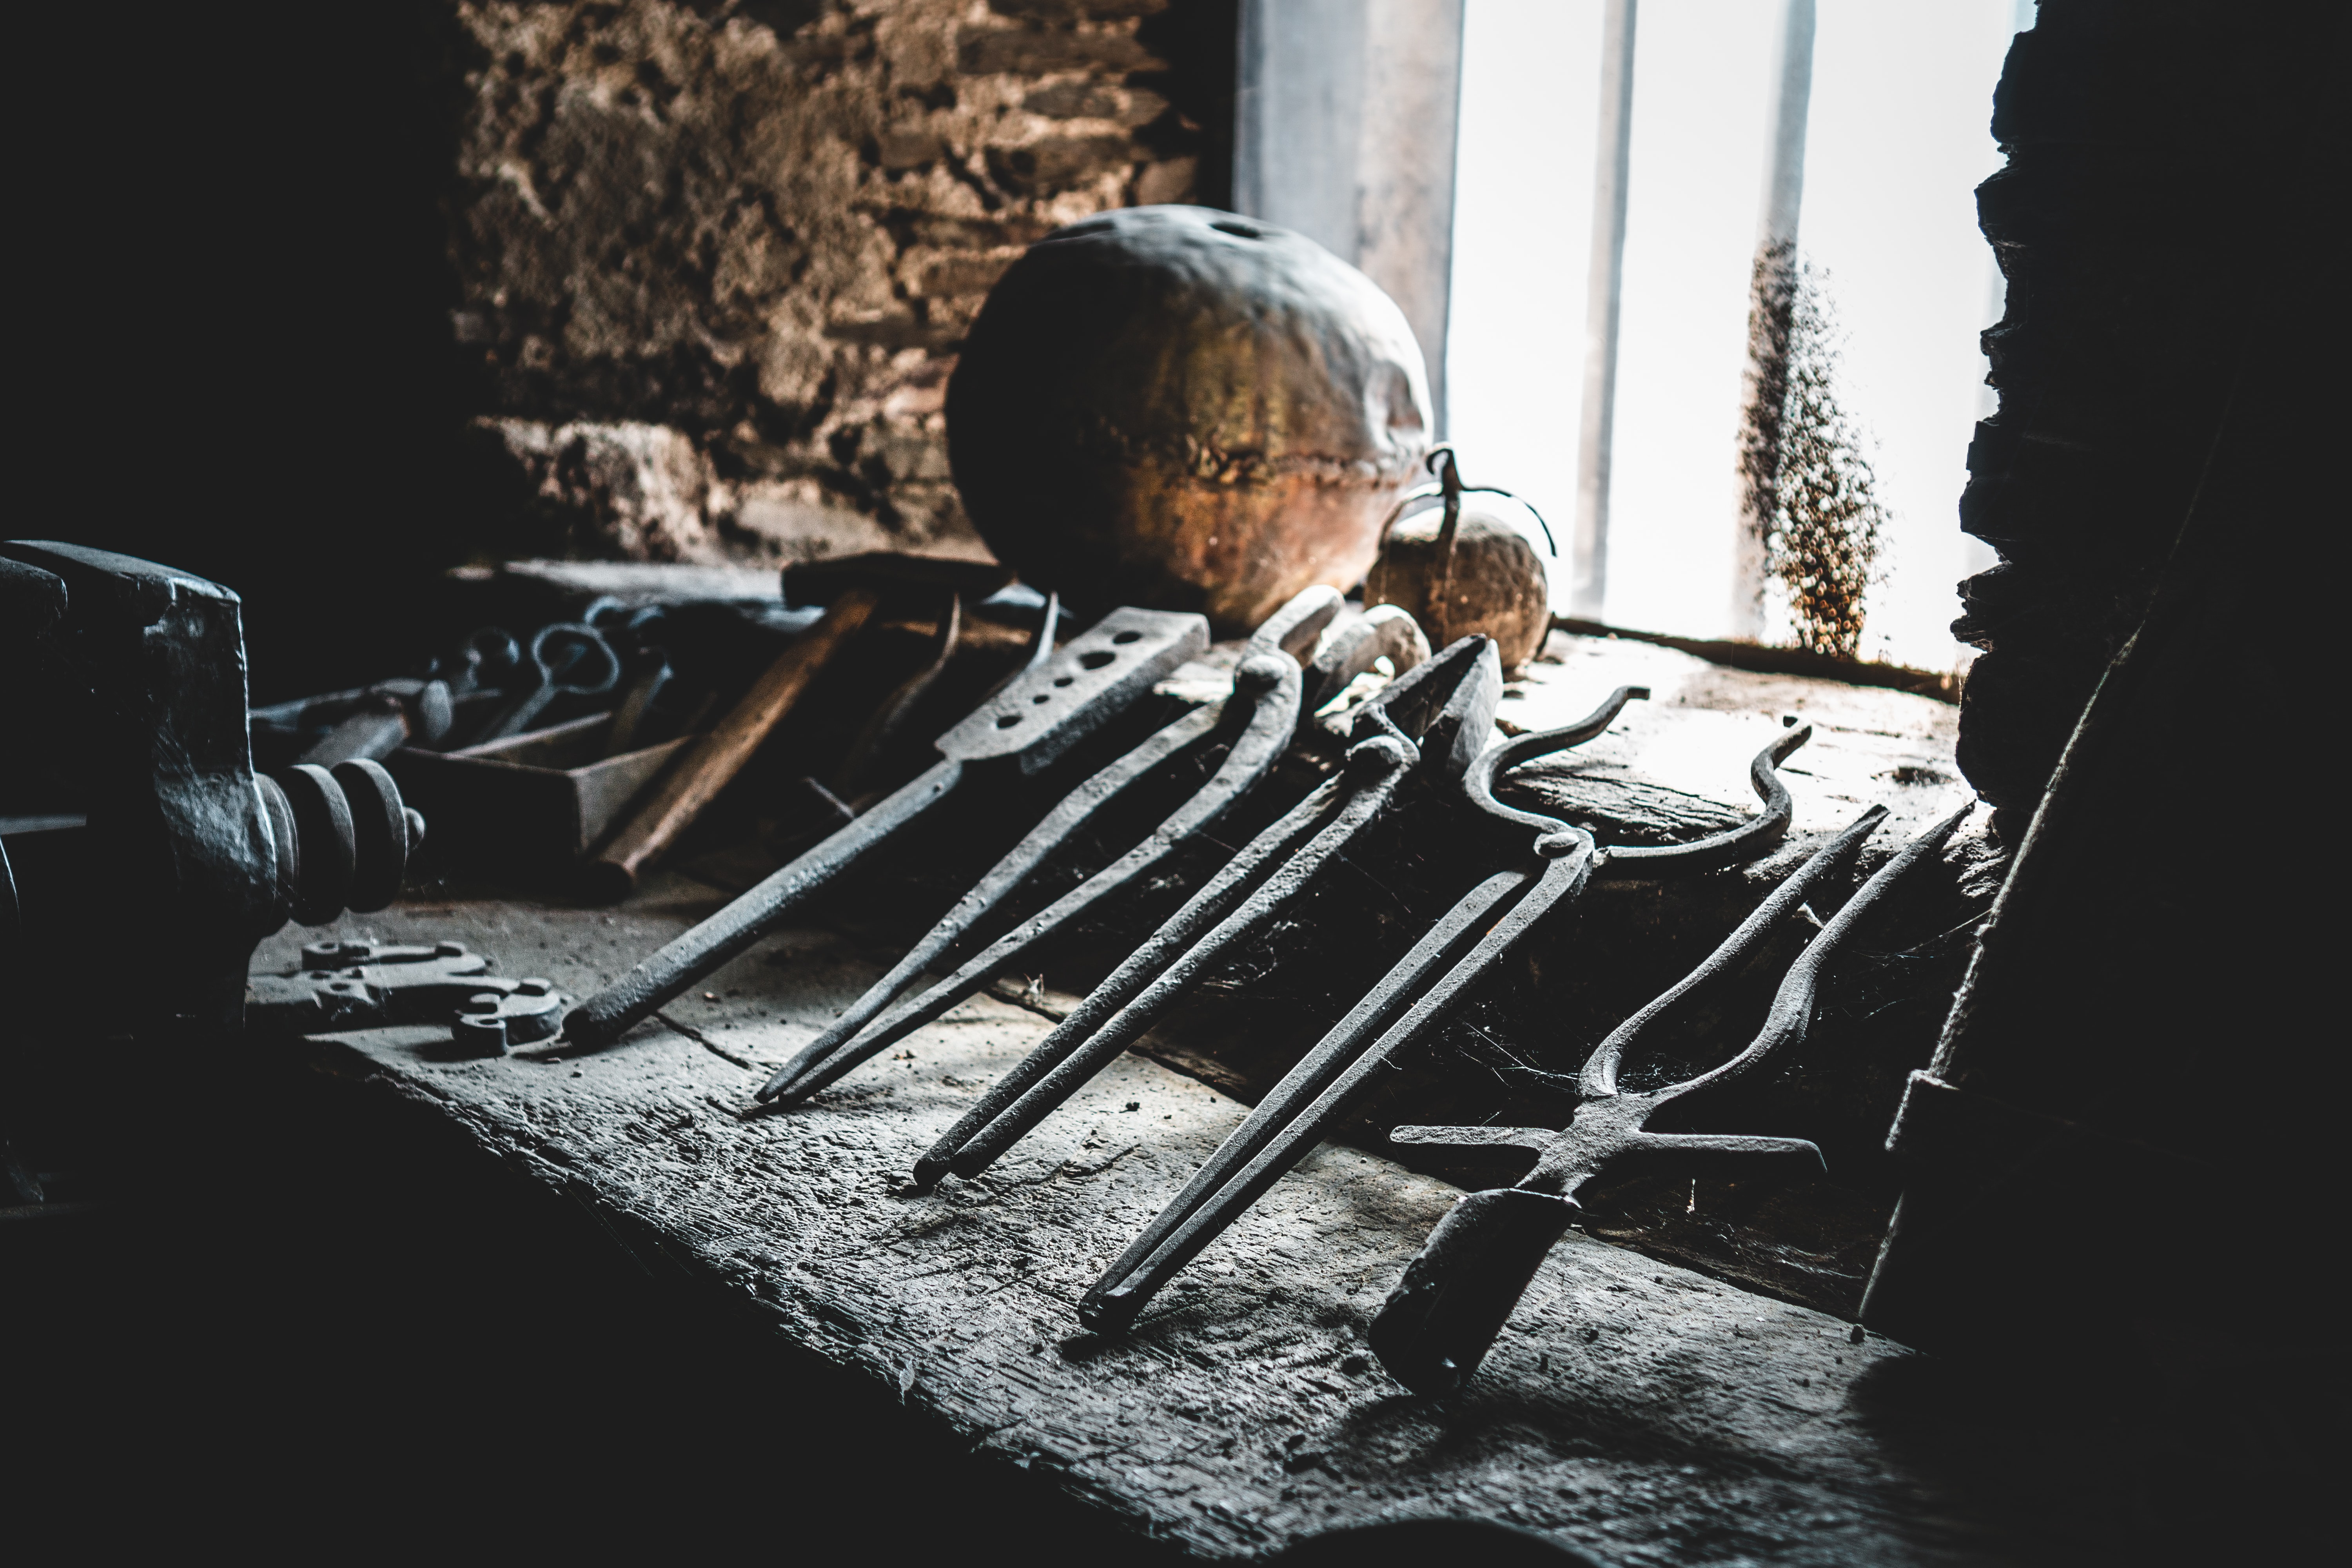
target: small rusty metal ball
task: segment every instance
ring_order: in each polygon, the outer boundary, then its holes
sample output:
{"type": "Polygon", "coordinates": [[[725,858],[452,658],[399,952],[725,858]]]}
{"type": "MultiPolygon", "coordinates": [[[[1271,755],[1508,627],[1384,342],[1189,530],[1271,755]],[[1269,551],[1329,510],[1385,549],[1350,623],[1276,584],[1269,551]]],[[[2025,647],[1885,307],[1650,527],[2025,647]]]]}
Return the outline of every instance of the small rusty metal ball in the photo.
{"type": "Polygon", "coordinates": [[[946,398],[950,459],[966,510],[992,552],[1030,583],[1090,610],[1123,604],[1206,613],[1220,636],[1244,635],[1298,592],[1318,583],[1344,589],[1360,581],[1379,550],[1379,531],[1430,443],[1424,360],[1400,308],[1364,275],[1302,235],[1210,208],[1153,205],[1111,212],[1058,230],[1032,247],[994,286],[966,342],[946,398]]]}
{"type": "Polygon", "coordinates": [[[1366,605],[1392,604],[1403,608],[1423,626],[1433,647],[1444,647],[1473,632],[1492,637],[1505,669],[1517,668],[1539,652],[1549,627],[1548,573],[1542,557],[1488,497],[1466,494],[1455,538],[1450,582],[1441,604],[1436,597],[1444,565],[1442,548],[1443,508],[1433,507],[1395,523],[1365,584],[1366,605]]]}

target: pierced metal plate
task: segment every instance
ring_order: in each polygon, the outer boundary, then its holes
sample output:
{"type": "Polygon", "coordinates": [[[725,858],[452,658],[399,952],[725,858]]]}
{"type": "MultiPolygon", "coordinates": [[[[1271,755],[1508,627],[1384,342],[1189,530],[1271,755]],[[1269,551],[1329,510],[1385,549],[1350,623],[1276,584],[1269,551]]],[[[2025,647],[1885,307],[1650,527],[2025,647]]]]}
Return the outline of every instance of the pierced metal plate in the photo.
{"type": "Polygon", "coordinates": [[[1087,733],[1120,712],[1178,667],[1205,651],[1209,642],[1208,623],[1202,616],[1125,607],[1113,611],[1032,670],[1027,670],[938,740],[938,750],[950,759],[963,763],[1017,756],[1023,773],[1041,772],[1087,733]]]}

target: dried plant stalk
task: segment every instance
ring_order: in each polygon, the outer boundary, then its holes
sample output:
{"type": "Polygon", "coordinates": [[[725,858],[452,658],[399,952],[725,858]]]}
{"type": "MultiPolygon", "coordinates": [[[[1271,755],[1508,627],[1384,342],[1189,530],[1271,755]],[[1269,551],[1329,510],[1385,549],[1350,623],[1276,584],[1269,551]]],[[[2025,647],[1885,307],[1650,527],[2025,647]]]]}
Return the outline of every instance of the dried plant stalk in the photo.
{"type": "Polygon", "coordinates": [[[1782,243],[1759,249],[1753,285],[1747,397],[1738,453],[1743,519],[1762,557],[1757,590],[1769,579],[1786,593],[1796,643],[1810,651],[1853,658],[1859,651],[1869,589],[1879,578],[1887,516],[1878,499],[1866,434],[1838,401],[1840,344],[1825,273],[1782,243]]]}

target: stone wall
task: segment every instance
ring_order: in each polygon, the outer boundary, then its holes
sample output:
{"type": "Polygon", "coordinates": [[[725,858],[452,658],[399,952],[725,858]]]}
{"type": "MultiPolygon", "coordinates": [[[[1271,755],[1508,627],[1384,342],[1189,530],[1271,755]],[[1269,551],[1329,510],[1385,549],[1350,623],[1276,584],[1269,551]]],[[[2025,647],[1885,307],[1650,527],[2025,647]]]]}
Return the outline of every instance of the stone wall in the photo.
{"type": "Polygon", "coordinates": [[[2007,311],[1983,336],[2000,410],[1977,428],[1960,513],[1965,530],[1997,547],[2001,563],[1961,585],[1965,610],[1955,635],[1986,651],[1968,675],[1958,747],[1960,767],[1999,810],[2005,837],[2021,832],[2099,676],[2137,626],[2199,483],[2255,308],[2276,268],[2281,214],[2295,210],[2339,8],[2284,2],[2242,7],[2211,0],[2042,0],[2035,26],[2015,39],[1996,95],[1993,130],[2009,163],[1979,189],[1980,222],[2008,279],[2007,311]]]}
{"type": "Polygon", "coordinates": [[[476,365],[475,439],[513,515],[494,531],[509,549],[653,559],[789,558],[870,548],[984,554],[958,503],[947,464],[942,399],[960,341],[993,280],[1026,246],[1055,227],[1123,204],[1225,199],[1234,8],[1231,0],[735,0],[721,4],[467,4],[455,5],[462,77],[446,219],[458,295],[449,331],[476,365]]]}

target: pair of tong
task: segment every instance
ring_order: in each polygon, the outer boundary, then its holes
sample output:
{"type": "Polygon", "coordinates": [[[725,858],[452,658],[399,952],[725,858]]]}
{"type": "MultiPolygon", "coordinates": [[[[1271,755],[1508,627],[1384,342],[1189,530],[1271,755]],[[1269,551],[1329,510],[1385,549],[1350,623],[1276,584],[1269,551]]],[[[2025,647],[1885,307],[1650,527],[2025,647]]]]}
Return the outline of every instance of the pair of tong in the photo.
{"type": "Polygon", "coordinates": [[[978,992],[1028,951],[1200,836],[1269,774],[1306,720],[1384,657],[1400,676],[1427,658],[1427,645],[1412,616],[1393,606],[1380,606],[1326,638],[1322,637],[1343,603],[1335,590],[1318,585],[1297,595],[1253,633],[1236,670],[1231,701],[1202,707],[1170,724],[1076,787],[945,915],[928,935],[763,1087],[756,1098],[787,1106],[800,1102],[978,992]],[[908,999],[904,994],[1108,801],[1220,731],[1234,736],[1223,761],[1202,788],[1126,854],[1045,910],[1023,921],[947,977],[908,999]],[[1320,638],[1323,646],[1305,669],[1300,661],[1320,638]]]}
{"type": "Polygon", "coordinates": [[[1262,929],[1381,815],[1416,765],[1450,785],[1473,761],[1490,733],[1503,680],[1492,639],[1474,634],[1401,676],[1353,710],[1350,746],[1341,769],[1244,848],[987,1093],[914,1167],[915,1183],[928,1186],[948,1172],[969,1178],[982,1172],[1148,1029],[1177,997],[1245,939],[1262,929]]]}
{"type": "Polygon", "coordinates": [[[1765,1157],[1822,1169],[1825,1163],[1816,1144],[1795,1138],[1650,1131],[1649,1118],[1676,1100],[1745,1075],[1805,1039],[1822,971],[1850,934],[1916,866],[1938,851],[1973,808],[1966,806],[1910,842],[1876,872],[1811,939],[1781,981],[1762,1028],[1741,1051],[1712,1068],[1656,1089],[1629,1091],[1619,1087],[1620,1066],[1628,1050],[1710,982],[1737,971],[1881,823],[1886,808],[1874,805],[1786,880],[1696,969],[1621,1025],[1592,1051],[1580,1070],[1580,1104],[1567,1129],[1399,1126],[1390,1136],[1398,1143],[1533,1150],[1538,1163],[1516,1187],[1471,1193],[1442,1219],[1375,1319],[1368,1337],[1386,1369],[1407,1387],[1427,1395],[1452,1393],[1472,1376],[1551,1247],[1580,1216],[1578,1192],[1605,1172],[1633,1163],[1765,1157]]]}
{"type": "Polygon", "coordinates": [[[1574,901],[1594,877],[1709,868],[1753,858],[1784,837],[1792,815],[1792,800],[1775,769],[1811,736],[1810,725],[1781,735],[1752,761],[1749,777],[1763,810],[1746,823],[1687,845],[1600,849],[1589,833],[1558,819],[1505,805],[1493,794],[1496,779],[1518,763],[1581,745],[1604,732],[1628,701],[1649,697],[1647,688],[1621,686],[1590,715],[1573,724],[1516,738],[1483,752],[1463,777],[1464,793],[1476,808],[1508,824],[1536,830],[1529,859],[1475,886],[1272,1089],[1188,1184],[1085,1294],[1078,1308],[1082,1323],[1100,1332],[1129,1326],[1156,1293],[1319,1143],[1390,1062],[1446,1021],[1467,991],[1496,967],[1544,916],[1574,901]]]}
{"type": "Polygon", "coordinates": [[[1202,616],[1125,607],[1114,611],[1055,651],[1052,616],[1044,621],[1033,661],[935,742],[939,762],[719,910],[662,948],[565,1017],[565,1035],[572,1043],[592,1047],[610,1042],[757,942],[806,902],[950,796],[974,768],[1012,769],[1027,777],[1042,773],[1084,739],[1150,693],[1159,681],[1208,647],[1208,624],[1202,616]]]}

